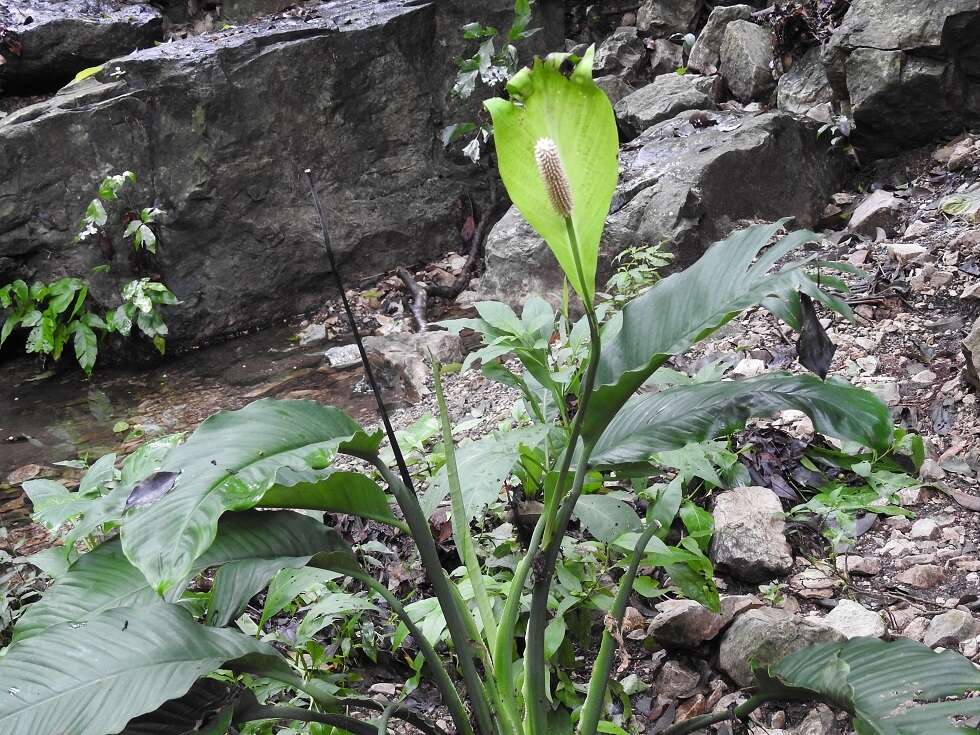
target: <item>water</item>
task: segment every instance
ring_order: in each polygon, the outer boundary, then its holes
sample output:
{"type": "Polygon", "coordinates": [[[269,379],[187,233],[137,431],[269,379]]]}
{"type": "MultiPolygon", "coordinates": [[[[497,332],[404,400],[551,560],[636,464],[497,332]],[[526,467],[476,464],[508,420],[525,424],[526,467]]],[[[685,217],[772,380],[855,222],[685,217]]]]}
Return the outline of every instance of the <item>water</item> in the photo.
{"type": "Polygon", "coordinates": [[[148,436],[190,430],[216,410],[235,409],[262,397],[310,398],[342,408],[361,421],[373,422],[375,408],[372,396],[352,390],[361,377],[360,367],[337,370],[327,366],[322,356],[326,345],[300,347],[289,342],[296,327],[281,326],[250,334],[231,341],[179,355],[155,366],[135,368],[97,367],[89,380],[76,368],[39,380],[37,362],[21,356],[0,365],[4,388],[0,394],[0,485],[10,471],[28,464],[44,465],[85,455],[92,459],[110,451],[129,451],[143,440],[126,430],[113,432],[118,421],[141,427],[148,436]]]}

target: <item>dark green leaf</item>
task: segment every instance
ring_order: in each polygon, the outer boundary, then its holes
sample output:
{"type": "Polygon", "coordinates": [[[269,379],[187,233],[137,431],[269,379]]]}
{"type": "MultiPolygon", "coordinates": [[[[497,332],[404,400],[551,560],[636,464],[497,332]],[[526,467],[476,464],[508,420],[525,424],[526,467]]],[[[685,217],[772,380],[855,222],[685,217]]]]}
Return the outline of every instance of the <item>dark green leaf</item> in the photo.
{"type": "Polygon", "coordinates": [[[592,455],[593,464],[600,466],[642,461],[654,452],[681,448],[690,442],[704,441],[740,428],[749,418],[767,416],[784,409],[798,409],[810,417],[816,430],[827,435],[858,442],[879,451],[887,449],[891,442],[892,426],[888,409],[876,396],[837,380],[824,382],[811,375],[798,376],[782,373],[773,373],[744,380],[682,386],[659,393],[640,395],[629,401],[612,421],[600,438],[592,455]]]}

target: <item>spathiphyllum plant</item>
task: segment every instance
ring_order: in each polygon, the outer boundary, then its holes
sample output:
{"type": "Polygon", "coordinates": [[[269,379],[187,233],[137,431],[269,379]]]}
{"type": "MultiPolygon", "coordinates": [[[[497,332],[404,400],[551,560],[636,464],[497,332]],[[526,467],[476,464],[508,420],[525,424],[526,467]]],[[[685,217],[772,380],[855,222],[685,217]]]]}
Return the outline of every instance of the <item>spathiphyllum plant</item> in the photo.
{"type": "MultiPolygon", "coordinates": [[[[711,516],[683,495],[682,483],[657,484],[659,461],[698,442],[708,442],[785,408],[807,413],[816,431],[884,453],[893,442],[889,410],[874,396],[838,380],[778,372],[743,380],[657,381],[655,372],[749,308],[762,306],[798,330],[812,315],[814,301],[850,317],[846,303],[817,284],[843,285],[837,278],[811,279],[811,260],[791,256],[816,235],[802,230],[784,234],[785,221],[742,229],[711,248],[694,266],[662,279],[600,324],[594,298],[598,243],[616,182],[617,142],[611,104],[591,80],[592,50],[582,58],[554,55],[513,77],[508,98],[490,101],[502,178],[513,201],[551,248],[583,306],[585,318],[571,326],[540,299],[529,300],[520,317],[501,303],[477,304],[478,317],[446,323],[450,329],[474,328],[487,342],[469,361],[523,395],[525,424],[456,449],[438,371],[434,370],[445,463],[419,493],[385,461],[383,433],[367,431],[338,409],[305,400],[265,400],[208,418],[191,436],[148,444],[117,467],[113,457],[93,464],[75,492],[45,484],[28,487],[41,520],[55,529],[69,522],[53,585],[19,620],[0,664],[0,732],[6,735],[275,732],[251,729],[259,722],[321,723],[306,731],[384,735],[395,718],[428,735],[446,734],[403,701],[341,691],[319,660],[340,615],[387,610],[399,623],[391,646],[406,649],[418,675],[432,681],[457,735],[530,735],[615,733],[609,693],[625,610],[642,567],[646,596],[680,595],[717,609],[718,595],[705,551],[711,516]],[[373,576],[368,548],[354,548],[316,514],[358,515],[411,537],[428,579],[412,600],[401,599],[373,576]],[[537,508],[519,541],[516,524],[496,528],[497,548],[489,550],[475,523],[507,484],[537,508]],[[262,627],[312,584],[329,585],[290,637],[262,627]],[[445,568],[428,517],[448,497],[458,568],[445,568]],[[566,634],[571,610],[586,621],[585,640],[566,634]],[[525,370],[513,373],[496,358],[516,355],[525,370]],[[259,623],[242,614],[249,604],[265,605],[259,623]],[[594,572],[584,587],[576,574],[590,565],[594,572]],[[554,350],[556,331],[568,348],[554,350]]],[[[806,650],[758,673],[758,687],[745,705],[673,725],[667,733],[686,733],[730,717],[743,718],[768,699],[819,698],[851,712],[858,733],[962,733],[962,717],[980,713],[980,699],[953,698],[980,687],[979,671],[954,652],[935,653],[917,643],[856,639],[806,650]]]]}

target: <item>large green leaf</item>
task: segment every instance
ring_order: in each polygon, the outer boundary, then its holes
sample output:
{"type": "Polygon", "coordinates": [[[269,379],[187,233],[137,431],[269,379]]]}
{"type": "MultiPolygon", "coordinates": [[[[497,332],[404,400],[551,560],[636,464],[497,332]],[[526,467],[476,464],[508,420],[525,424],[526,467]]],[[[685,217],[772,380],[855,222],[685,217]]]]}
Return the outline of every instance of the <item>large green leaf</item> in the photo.
{"type": "MultiPolygon", "coordinates": [[[[28,607],[14,629],[13,642],[36,635],[51,625],[67,621],[78,622],[85,621],[107,610],[124,606],[137,606],[158,601],[159,597],[142,573],[126,559],[118,538],[108,541],[78,559],[64,576],[60,577],[38,602],[28,607]]],[[[210,567],[245,560],[279,559],[283,557],[306,557],[333,547],[335,533],[310,517],[287,511],[229,513],[221,519],[215,542],[192,566],[188,577],[210,567]]],[[[172,600],[181,590],[178,584],[168,595],[172,600]]]]}
{"type": "Polygon", "coordinates": [[[636,532],[642,528],[642,522],[632,507],[623,501],[608,495],[583,495],[577,502],[573,510],[573,514],[593,537],[602,542],[611,542],[627,532],[636,532]]]}
{"type": "Polygon", "coordinates": [[[337,409],[311,401],[262,399],[237,411],[219,412],[205,421],[183,444],[176,447],[165,458],[161,470],[180,473],[172,490],[145,507],[136,507],[123,520],[121,532],[123,549],[130,560],[161,594],[186,578],[196,560],[213,542],[219,516],[226,511],[252,509],[275,483],[278,471],[286,467],[301,471],[324,468],[337,447],[353,439],[364,451],[375,451],[380,443],[380,435],[368,437],[352,419],[337,409]]]}
{"type": "Polygon", "coordinates": [[[980,716],[980,698],[949,700],[980,689],[980,671],[969,660],[951,650],[938,653],[919,643],[903,638],[888,642],[873,638],[855,638],[845,642],[818,645],[793,654],[767,670],[758,667],[755,671],[759,684],[759,693],[774,698],[821,699],[846,710],[854,716],[854,727],[859,735],[962,735],[979,732],[976,728],[954,720],[980,716]]]}
{"type": "Polygon", "coordinates": [[[274,477],[274,485],[267,490],[256,504],[261,507],[296,508],[350,514],[400,527],[402,523],[393,515],[387,496],[377,483],[361,473],[328,469],[323,471],[297,470],[287,467],[279,470],[274,477]]]}
{"type": "Polygon", "coordinates": [[[567,76],[563,70],[573,59],[567,54],[552,54],[546,60],[536,59],[532,68],[523,70],[514,75],[506,87],[511,99],[493,98],[484,103],[492,115],[499,171],[510,197],[521,213],[548,244],[576,291],[590,302],[594,294],[599,241],[618,178],[618,134],[612,107],[605,93],[591,80],[594,48],[590,48],[567,76]],[[581,283],[576,271],[573,253],[563,217],[553,207],[535,161],[535,146],[543,138],[549,138],[556,144],[570,186],[573,204],[571,215],[577,238],[585,280],[581,283]]]}
{"type": "Polygon", "coordinates": [[[681,386],[658,393],[640,395],[630,400],[609,424],[597,443],[591,459],[595,465],[601,466],[644,461],[654,452],[678,449],[692,442],[704,441],[742,427],[749,418],[768,416],[783,409],[795,409],[808,414],[817,432],[839,438],[855,441],[878,450],[885,450],[890,443],[892,428],[890,414],[884,403],[871,393],[834,379],[824,382],[815,376],[775,373],[742,380],[681,386]]]}
{"type": "Polygon", "coordinates": [[[208,606],[207,625],[223,627],[240,616],[251,598],[267,586],[272,578],[282,570],[303,567],[309,560],[309,556],[279,557],[271,559],[250,559],[235,561],[221,566],[216,573],[212,584],[208,606]]]}
{"type": "MultiPolygon", "coordinates": [[[[456,455],[466,520],[472,520],[488,505],[498,498],[503,484],[519,459],[518,450],[521,445],[532,447],[540,446],[552,428],[541,424],[534,425],[485,437],[459,448],[456,455]]],[[[423,511],[428,518],[449,494],[447,470],[444,466],[434,477],[420,502],[423,511]]]]}
{"type": "Polygon", "coordinates": [[[36,635],[12,645],[0,662],[0,729],[5,735],[36,735],[51,733],[70,733],[74,735],[106,735],[119,732],[132,718],[158,708],[165,701],[183,695],[199,677],[227,665],[233,667],[236,659],[247,658],[249,670],[264,661],[271,669],[289,668],[272,647],[231,629],[216,629],[197,624],[189,613],[179,606],[162,603],[113,609],[83,623],[59,623],[36,635]]]}
{"type": "Polygon", "coordinates": [[[597,370],[596,387],[583,428],[583,436],[594,439],[623,404],[669,357],[683,352],[721,327],[742,311],[771,297],[785,294],[788,289],[807,280],[798,270],[800,264],[792,264],[775,273],[768,273],[777,259],[818,236],[808,231],[796,231],[786,236],[762,256],[757,258],[762,249],[787,221],[783,220],[769,225],[757,225],[735,232],[725,240],[715,244],[693,265],[664,279],[628,304],[619,317],[604,328],[602,352],[597,370]]]}

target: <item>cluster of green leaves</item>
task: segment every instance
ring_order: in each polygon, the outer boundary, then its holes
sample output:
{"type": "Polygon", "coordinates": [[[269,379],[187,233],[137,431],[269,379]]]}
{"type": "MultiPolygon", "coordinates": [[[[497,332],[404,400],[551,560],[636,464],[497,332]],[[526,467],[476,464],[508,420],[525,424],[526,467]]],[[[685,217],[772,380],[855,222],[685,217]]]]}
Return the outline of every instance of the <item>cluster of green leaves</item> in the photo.
{"type": "MultiPolygon", "coordinates": [[[[752,419],[790,408],[807,414],[817,431],[885,455],[896,442],[887,408],[878,398],[843,381],[780,372],[732,382],[708,371],[693,380],[658,370],[746,310],[762,305],[798,330],[803,319],[802,293],[848,315],[847,305],[810,276],[810,259],[786,260],[815,236],[807,231],[782,234],[785,222],[747,227],[712,247],[696,264],[653,285],[600,325],[594,302],[598,236],[611,198],[616,146],[611,106],[591,81],[591,52],[566,76],[567,55],[554,56],[512,79],[509,101],[493,104],[502,176],[515,203],[545,238],[584,304],[584,328],[561,320],[544,302],[529,303],[520,317],[500,304],[481,304],[474,326],[490,339],[479,355],[485,368],[510,353],[523,365],[520,373],[502,365],[486,373],[522,390],[527,424],[456,448],[437,365],[433,373],[442,440],[438,462],[412,464],[434,469],[423,496],[389,467],[381,432],[369,432],[340,410],[307,400],[263,400],[209,417],[187,440],[117,465],[112,455],[88,467],[76,492],[46,484],[28,487],[39,517],[55,528],[72,518],[64,562],[49,590],[19,618],[0,667],[0,729],[13,735],[36,733],[240,732],[268,720],[314,723],[357,735],[386,735],[393,717],[432,735],[442,732],[399,701],[382,701],[341,691],[329,667],[337,640],[375,640],[366,623],[383,608],[400,622],[390,642],[411,660],[412,682],[426,676],[438,690],[457,735],[618,734],[609,698],[633,691],[622,682],[610,688],[618,636],[631,594],[676,594],[719,608],[706,548],[712,532],[710,516],[683,492],[691,477],[715,484],[737,475],[736,462],[720,440],[752,419]],[[402,600],[376,578],[378,545],[354,549],[320,513],[352,514],[410,535],[428,583],[422,595],[402,600]],[[556,228],[534,162],[534,140],[550,136],[566,160],[582,157],[568,177],[577,209],[556,228]],[[447,500],[458,565],[446,569],[428,518],[447,500]],[[590,647],[588,686],[573,682],[575,640],[590,647]],[[502,487],[510,489],[510,523],[486,526],[487,509],[500,503],[502,487]],[[588,351],[552,347],[554,335],[580,330],[588,351]],[[283,611],[305,615],[289,633],[267,627],[283,611]],[[258,599],[259,620],[241,613],[258,599]],[[368,471],[351,470],[353,459],[368,463],[368,471]]],[[[940,700],[978,688],[977,672],[961,658],[936,657],[919,644],[857,640],[801,653],[760,676],[760,693],[733,713],[742,719],[761,702],[779,696],[822,697],[854,712],[862,732],[958,733],[956,717],[976,713],[976,700],[940,700]]],[[[674,725],[666,733],[678,735],[733,716],[728,710],[674,725]]],[[[435,438],[428,422],[403,435],[417,455],[435,438]]]]}
{"type": "MultiPolygon", "coordinates": [[[[1,346],[16,328],[30,328],[25,351],[59,360],[67,343],[71,338],[78,364],[88,376],[92,372],[98,355],[99,335],[117,333],[128,338],[135,322],[140,332],[153,342],[160,355],[165,353],[165,337],[169,333],[159,307],[181,303],[164,284],[145,278],[134,279],[123,286],[120,305],[101,316],[85,306],[90,291],[88,282],[78,277],[64,277],[48,284],[38,281],[31,285],[19,279],[0,288],[0,308],[9,310],[0,333],[1,346]]],[[[119,199],[119,193],[127,183],[135,182],[135,174],[126,171],[101,180],[96,197],[87,206],[77,240],[84,241],[91,237],[110,238],[107,226],[109,216],[105,203],[119,199]]],[[[131,219],[124,229],[124,237],[132,240],[134,249],[156,253],[157,239],[153,226],[162,210],[152,207],[125,213],[122,219],[131,219]]],[[[101,271],[109,269],[107,264],[96,268],[101,271]]]]}
{"type": "Polygon", "coordinates": [[[49,357],[55,361],[59,360],[67,343],[71,338],[78,363],[87,374],[92,373],[98,350],[97,330],[105,330],[106,325],[102,318],[87,309],[88,286],[82,279],[66,277],[47,284],[36,282],[30,285],[19,279],[0,288],[0,307],[9,310],[0,333],[1,346],[16,328],[29,328],[26,345],[26,352],[49,357]]]}
{"type": "MultiPolygon", "coordinates": [[[[467,23],[462,29],[464,39],[479,41],[478,49],[472,56],[459,60],[457,76],[451,94],[460,99],[469,99],[480,82],[487,88],[488,97],[494,95],[519,68],[518,50],[515,45],[536,33],[540,29],[528,27],[531,21],[533,0],[514,0],[514,18],[503,40],[499,40],[500,32],[497,28],[476,22],[467,23]]],[[[441,138],[445,146],[464,140],[468,140],[462,152],[475,163],[480,160],[484,146],[493,134],[491,126],[473,121],[453,123],[442,130],[441,138]]]]}
{"type": "MultiPolygon", "coordinates": [[[[119,194],[126,184],[136,183],[136,175],[131,171],[125,171],[121,174],[108,176],[100,183],[96,198],[92,199],[86,209],[77,238],[80,242],[94,236],[112,239],[107,228],[109,217],[106,204],[120,199],[119,194]]],[[[127,222],[123,236],[131,240],[135,250],[143,249],[156,254],[157,236],[153,228],[159,216],[165,213],[154,206],[136,210],[126,210],[122,218],[127,222]]]]}
{"type": "Polygon", "coordinates": [[[614,260],[618,265],[617,270],[607,282],[606,289],[614,306],[620,308],[660,280],[660,270],[672,262],[673,254],[662,250],[659,244],[651,246],[639,246],[627,248],[617,255],[614,260]]]}

